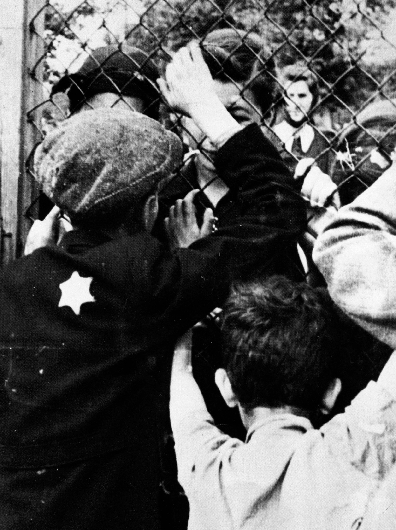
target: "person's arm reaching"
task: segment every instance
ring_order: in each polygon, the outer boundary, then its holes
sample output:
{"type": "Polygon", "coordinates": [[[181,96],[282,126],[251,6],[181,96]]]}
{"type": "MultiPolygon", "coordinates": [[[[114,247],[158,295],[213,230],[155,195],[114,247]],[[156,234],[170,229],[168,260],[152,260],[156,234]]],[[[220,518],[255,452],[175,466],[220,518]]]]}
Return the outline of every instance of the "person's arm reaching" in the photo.
{"type": "Polygon", "coordinates": [[[313,256],[328,285],[331,296],[339,306],[359,324],[375,336],[392,347],[396,348],[396,185],[396,166],[393,165],[367,190],[348,206],[341,208],[333,222],[328,226],[316,242],[313,256]]]}
{"type": "MultiPolygon", "coordinates": [[[[242,128],[228,112],[216,94],[210,73],[203,59],[198,45],[194,44],[176,53],[171,64],[167,67],[165,79],[159,82],[163,95],[173,108],[191,116],[200,128],[219,149],[215,161],[217,173],[230,189],[230,210],[233,215],[219,216],[218,229],[211,239],[211,248],[217,247],[216,254],[225,256],[235,275],[242,269],[249,272],[289,274],[291,269],[299,277],[296,241],[305,228],[306,220],[304,202],[299,195],[298,186],[283,163],[277,150],[263,135],[258,125],[254,124],[242,128]]],[[[189,248],[203,250],[209,247],[205,237],[189,248]]]]}
{"type": "MultiPolygon", "coordinates": [[[[183,98],[189,98],[190,90],[194,95],[194,110],[190,111],[212,139],[221,137],[220,144],[229,135],[217,154],[216,166],[220,176],[230,189],[225,206],[219,219],[216,231],[191,243],[186,240],[177,244],[178,248],[169,252],[153,237],[148,234],[140,235],[145,241],[135,245],[129,240],[127,263],[133,263],[128,286],[131,296],[135,296],[137,282],[146,286],[143,307],[155,307],[158,313],[157,340],[176,332],[178,336],[224,302],[232,280],[247,276],[292,273],[301,278],[297,263],[297,237],[301,234],[306,221],[304,203],[299,194],[292,178],[273,145],[264,137],[258,125],[253,124],[241,129],[218,99],[214,91],[212,79],[198,68],[191,79],[187,69],[182,69],[188,78],[188,84],[180,72],[172,78],[172,68],[168,67],[167,89],[175,98],[172,103],[177,109],[182,107],[183,98]],[[211,115],[207,121],[206,101],[213,101],[212,113],[216,105],[218,115],[211,115]],[[213,122],[222,123],[222,128],[216,125],[216,130],[209,130],[213,122]],[[137,251],[139,245],[145,252],[137,251]]],[[[181,201],[172,212],[188,226],[189,207],[181,201]]],[[[184,59],[193,63],[191,53],[184,59]]]]}
{"type": "Polygon", "coordinates": [[[337,191],[337,185],[332,181],[331,177],[322,171],[315,163],[315,158],[304,158],[299,161],[295,169],[294,178],[302,181],[301,193],[305,200],[308,201],[311,207],[332,207],[338,210],[341,206],[339,194],[337,191]]]}
{"type": "Polygon", "coordinates": [[[394,352],[384,367],[377,381],[370,381],[366,388],[359,393],[346,408],[344,412],[335,416],[321,428],[325,443],[329,444],[330,452],[336,454],[350,466],[366,477],[375,484],[383,482],[394,468],[396,460],[396,448],[395,444],[396,428],[396,353],[394,352]]]}
{"type": "Polygon", "coordinates": [[[208,411],[200,389],[193,376],[191,361],[191,350],[192,330],[190,330],[176,343],[172,367],[170,393],[170,415],[172,430],[174,436],[178,470],[178,477],[187,494],[195,474],[203,474],[215,458],[220,458],[225,449],[223,445],[227,443],[227,450],[231,453],[233,448],[243,443],[238,440],[230,438],[214,425],[213,419],[208,411]]]}
{"type": "Polygon", "coordinates": [[[172,108],[194,119],[196,124],[208,137],[217,148],[221,147],[230,137],[242,128],[221,102],[214,89],[212,76],[202,56],[198,43],[194,42],[176,53],[171,63],[167,66],[165,78],[158,81],[162,94],[172,108]]]}
{"type": "Polygon", "coordinates": [[[172,430],[176,429],[179,424],[196,412],[207,412],[206,405],[201,392],[194,378],[192,370],[191,348],[192,334],[192,330],[189,330],[184,336],[180,338],[175,348],[172,367],[170,398],[170,415],[172,430]]]}

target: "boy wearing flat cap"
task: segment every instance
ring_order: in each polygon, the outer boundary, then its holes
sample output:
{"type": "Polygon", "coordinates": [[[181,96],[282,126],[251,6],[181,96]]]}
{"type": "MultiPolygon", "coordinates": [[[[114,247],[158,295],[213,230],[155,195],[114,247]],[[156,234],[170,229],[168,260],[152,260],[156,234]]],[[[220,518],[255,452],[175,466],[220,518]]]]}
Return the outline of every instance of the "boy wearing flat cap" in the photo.
{"type": "Polygon", "coordinates": [[[182,151],[179,139],[147,116],[110,109],[92,110],[72,116],[46,137],[35,157],[35,173],[44,190],[73,225],[57,246],[52,241],[52,228],[56,228],[55,215],[35,225],[29,239],[29,253],[0,271],[0,371],[3,382],[0,388],[0,529],[81,530],[153,530],[170,527],[161,513],[159,439],[157,414],[160,397],[156,376],[170,364],[176,338],[226,298],[231,278],[262,268],[262,258],[256,250],[262,234],[266,234],[264,251],[279,255],[298,237],[296,218],[305,213],[296,205],[289,178],[276,150],[267,142],[255,124],[242,129],[225,109],[212,88],[211,77],[196,47],[185,51],[187,65],[195,70],[194,83],[180,75],[179,69],[169,71],[163,89],[171,104],[189,114],[219,147],[218,162],[222,177],[235,192],[235,216],[212,233],[213,219],[210,209],[205,213],[202,227],[197,227],[192,192],[170,210],[167,226],[173,250],[167,250],[150,233],[157,210],[157,191],[179,165],[182,151]]]}

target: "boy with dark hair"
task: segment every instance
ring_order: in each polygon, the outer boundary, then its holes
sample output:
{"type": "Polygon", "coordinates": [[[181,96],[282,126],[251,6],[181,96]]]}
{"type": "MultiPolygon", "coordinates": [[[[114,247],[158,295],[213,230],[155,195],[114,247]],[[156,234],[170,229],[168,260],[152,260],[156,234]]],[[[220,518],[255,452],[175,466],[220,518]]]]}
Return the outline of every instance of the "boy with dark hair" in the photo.
{"type": "Polygon", "coordinates": [[[342,414],[336,416],[318,430],[313,428],[312,421],[331,413],[341,389],[340,365],[346,353],[340,323],[330,299],[324,294],[303,283],[297,284],[283,277],[274,277],[262,283],[248,283],[235,286],[225,307],[223,321],[223,339],[224,367],[216,371],[216,382],[225,401],[231,407],[237,407],[247,431],[246,443],[228,436],[215,426],[192,374],[188,337],[176,347],[172,372],[170,413],[175,440],[179,479],[190,501],[189,530],[232,529],[316,530],[320,528],[339,529],[358,528],[363,520],[371,498],[393,467],[396,457],[394,438],[396,431],[396,357],[392,357],[384,369],[377,383],[371,382],[342,414]]]}
{"type": "Polygon", "coordinates": [[[234,392],[242,408],[249,411],[256,407],[282,407],[286,406],[308,412],[310,416],[319,414],[322,403],[324,391],[336,377],[339,366],[338,357],[342,344],[339,335],[339,323],[324,290],[313,291],[302,284],[294,284],[281,277],[274,277],[264,285],[260,283],[236,285],[224,309],[224,317],[222,325],[223,355],[224,368],[217,377],[221,375],[228,377],[234,392]]]}

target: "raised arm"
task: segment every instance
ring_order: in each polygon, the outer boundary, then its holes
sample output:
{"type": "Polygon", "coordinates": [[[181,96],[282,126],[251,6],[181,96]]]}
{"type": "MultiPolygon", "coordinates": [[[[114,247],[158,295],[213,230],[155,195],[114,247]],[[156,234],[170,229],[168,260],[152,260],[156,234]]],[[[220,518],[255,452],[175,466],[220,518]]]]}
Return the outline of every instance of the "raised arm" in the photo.
{"type": "Polygon", "coordinates": [[[396,177],[396,166],[393,165],[367,190],[352,203],[339,211],[336,217],[316,242],[313,257],[327,282],[330,294],[337,304],[359,324],[375,336],[392,347],[396,348],[396,177]]]}
{"type": "MultiPolygon", "coordinates": [[[[162,92],[171,106],[175,109],[189,115],[218,148],[215,164],[218,175],[230,189],[230,206],[225,214],[219,215],[218,229],[211,238],[210,245],[217,253],[227,257],[227,269],[233,268],[233,276],[241,272],[262,274],[283,273],[299,277],[296,241],[305,228],[306,219],[304,202],[299,195],[298,186],[283,163],[277,150],[264,136],[258,126],[254,124],[242,128],[226,109],[216,94],[211,76],[196,43],[177,52],[166,71],[165,79],[159,82],[162,92]]],[[[203,250],[209,247],[205,237],[189,248],[203,250]]]]}
{"type": "Polygon", "coordinates": [[[221,102],[215,91],[212,76],[202,56],[198,43],[193,42],[176,53],[172,61],[167,67],[164,79],[157,80],[161,91],[168,103],[172,108],[192,118],[198,126],[219,149],[231,136],[242,128],[227,110],[221,102]]]}
{"type": "MultiPolygon", "coordinates": [[[[172,104],[187,113],[185,98],[189,101],[188,111],[212,139],[223,145],[219,148],[216,163],[220,176],[230,189],[225,210],[219,218],[217,230],[188,245],[179,242],[179,249],[168,252],[152,237],[145,235],[145,241],[135,245],[127,241],[129,255],[126,261],[134,264],[130,287],[131,297],[136,296],[136,281],[147,286],[142,306],[156,307],[158,312],[157,340],[171,332],[180,335],[224,301],[232,281],[239,278],[283,273],[301,278],[298,263],[296,242],[305,225],[305,207],[291,176],[273,145],[266,139],[257,125],[250,125],[243,129],[234,120],[216,96],[209,73],[198,68],[193,73],[183,66],[173,77],[171,65],[167,71],[165,93],[172,104]],[[210,129],[215,121],[215,130],[210,129]]],[[[181,201],[173,212],[183,226],[187,220],[189,208],[181,201]]],[[[194,58],[189,51],[182,61],[194,63],[194,58]]]]}
{"type": "Polygon", "coordinates": [[[181,423],[182,423],[192,415],[197,412],[207,412],[206,405],[201,392],[193,376],[191,353],[192,330],[190,330],[182,337],[181,337],[176,345],[173,359],[171,380],[170,399],[170,416],[173,432],[177,427],[181,423]]]}
{"type": "Polygon", "coordinates": [[[172,430],[174,437],[178,471],[178,479],[188,495],[196,472],[200,475],[205,472],[208,463],[215,458],[221,458],[221,453],[225,452],[219,449],[228,442],[228,450],[232,452],[232,448],[242,443],[238,440],[233,440],[214,425],[213,419],[208,411],[200,389],[193,376],[191,362],[191,342],[192,336],[190,330],[176,344],[172,367],[170,394],[170,415],[172,430]]]}

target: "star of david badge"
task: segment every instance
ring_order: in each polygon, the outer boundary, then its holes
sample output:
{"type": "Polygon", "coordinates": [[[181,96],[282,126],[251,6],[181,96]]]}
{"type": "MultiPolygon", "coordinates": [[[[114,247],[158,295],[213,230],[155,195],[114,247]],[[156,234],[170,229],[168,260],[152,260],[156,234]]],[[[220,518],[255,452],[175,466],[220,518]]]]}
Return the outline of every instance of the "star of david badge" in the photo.
{"type": "Polygon", "coordinates": [[[95,298],[90,294],[90,288],[93,278],[91,277],[81,277],[77,271],[74,271],[68,280],[58,285],[62,293],[58,306],[59,307],[69,306],[76,315],[80,315],[81,305],[88,302],[94,302],[95,298]]]}

